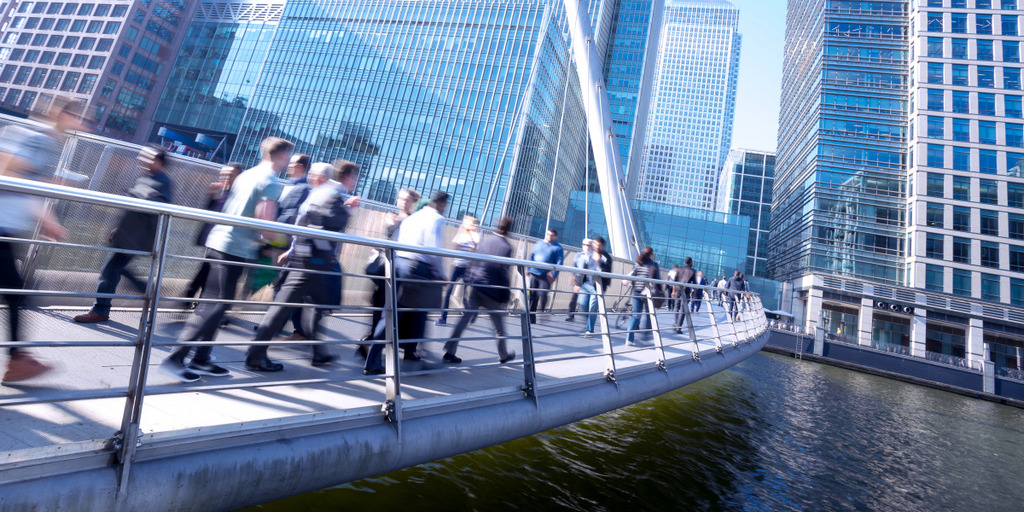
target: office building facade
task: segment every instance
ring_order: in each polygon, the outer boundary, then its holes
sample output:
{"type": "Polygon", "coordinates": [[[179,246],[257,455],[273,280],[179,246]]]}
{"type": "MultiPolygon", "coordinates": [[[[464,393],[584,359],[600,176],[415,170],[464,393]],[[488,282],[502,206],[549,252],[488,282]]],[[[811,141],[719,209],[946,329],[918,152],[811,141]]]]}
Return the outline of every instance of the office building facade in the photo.
{"type": "Polygon", "coordinates": [[[730,151],[722,170],[718,186],[717,211],[750,218],[750,229],[747,255],[744,273],[749,276],[764,277],[766,273],[768,245],[775,163],[775,154],[771,152],[739,149],[735,149],[730,151]]]}
{"type": "Polygon", "coordinates": [[[16,0],[9,3],[0,33],[0,103],[26,112],[47,110],[57,96],[83,100],[98,133],[134,142],[145,141],[169,67],[184,36],[184,28],[196,3],[179,0],[112,0],[101,2],[49,2],[16,0]]]}
{"type": "Polygon", "coordinates": [[[657,51],[648,122],[643,132],[637,134],[633,144],[641,144],[639,170],[629,181],[631,198],[703,209],[714,209],[719,173],[731,144],[741,37],[738,31],[739,9],[725,0],[666,0],[657,51]]]}

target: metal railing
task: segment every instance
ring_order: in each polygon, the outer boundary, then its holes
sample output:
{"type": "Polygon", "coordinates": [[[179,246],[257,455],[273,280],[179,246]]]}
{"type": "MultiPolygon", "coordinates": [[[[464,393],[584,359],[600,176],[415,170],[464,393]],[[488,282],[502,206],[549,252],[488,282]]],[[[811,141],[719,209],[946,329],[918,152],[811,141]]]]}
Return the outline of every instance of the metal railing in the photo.
{"type": "MultiPolygon", "coordinates": [[[[705,289],[702,311],[691,313],[685,300],[679,325],[659,325],[664,315],[648,314],[651,326],[633,330],[652,339],[651,345],[621,348],[613,340],[629,331],[615,328],[606,302],[633,299],[633,293],[613,293],[598,286],[598,312],[578,311],[577,316],[598,315],[600,349],[568,353],[536,349],[556,338],[566,338],[566,334],[537,332],[529,320],[531,314],[548,319],[565,314],[564,310],[528,311],[529,298],[540,290],[528,288],[527,268],[535,268],[592,276],[599,283],[604,278],[668,287],[679,283],[629,276],[626,272],[604,273],[564,266],[441,249],[407,246],[391,241],[350,234],[330,232],[50,184],[0,177],[0,190],[43,197],[68,211],[84,206],[146,212],[160,218],[152,251],[132,252],[89,243],[48,241],[35,237],[1,237],[4,242],[65,253],[65,259],[84,254],[123,252],[147,258],[146,290],[136,294],[101,294],[88,289],[96,284],[91,279],[77,289],[1,289],[0,293],[30,296],[39,299],[77,299],[103,297],[137,303],[138,323],[126,339],[96,341],[66,338],[55,327],[53,339],[30,341],[0,341],[0,347],[47,348],[121,347],[133,350],[126,384],[95,389],[45,389],[19,393],[0,393],[0,409],[51,403],[114,398],[126,399],[119,430],[101,443],[117,457],[122,483],[126,480],[142,431],[143,403],[147,397],[185,393],[213,393],[258,388],[384,381],[384,392],[377,405],[400,433],[404,407],[402,378],[458,371],[476,373],[499,367],[522,369],[517,389],[481,389],[483,396],[514,395],[535,399],[544,385],[538,381],[537,366],[569,360],[593,360],[598,374],[611,383],[632,371],[663,370],[685,358],[700,362],[702,352],[719,353],[761,337],[769,328],[758,293],[737,293],[708,286],[686,285],[692,289],[705,289]],[[179,318],[189,312],[163,306],[180,302],[225,303],[260,310],[272,305],[327,308],[339,311],[331,316],[344,319],[361,318],[374,311],[381,311],[386,325],[386,340],[373,342],[385,344],[385,374],[365,376],[357,372],[333,371],[310,377],[290,375],[288,371],[234,382],[147,386],[154,350],[178,347],[181,343],[161,339],[158,333],[166,318],[179,318]],[[521,358],[508,362],[471,363],[449,366],[403,369],[397,343],[447,341],[442,337],[407,339],[399,337],[398,312],[396,292],[402,282],[393,271],[396,250],[438,256],[446,260],[463,259],[508,265],[513,274],[512,289],[520,295],[513,308],[499,313],[519,317],[518,332],[508,331],[505,338],[522,344],[521,358]],[[176,278],[206,259],[174,250],[172,242],[189,236],[196,223],[213,223],[343,243],[341,273],[288,268],[288,272],[312,272],[342,276],[348,288],[353,280],[384,282],[385,304],[382,308],[361,305],[369,302],[349,297],[342,305],[279,303],[272,300],[187,298],[172,293],[176,278]],[[365,256],[372,249],[381,252],[386,260],[384,277],[364,274],[365,256]],[[649,362],[639,365],[629,361],[639,357],[649,362]],[[724,307],[712,298],[724,294],[724,307]],[[727,313],[733,303],[738,311],[727,313]],[[698,337],[698,327],[706,333],[698,337]]],[[[362,341],[352,334],[321,340],[268,341],[232,340],[181,342],[190,345],[354,345],[362,341]]],[[[658,299],[646,291],[638,297],[654,314],[659,311],[658,299]]],[[[245,268],[279,270],[276,266],[257,263],[237,263],[245,268]]],[[[462,341],[492,341],[494,336],[466,337],[462,341]]],[[[574,293],[566,288],[548,292],[556,296],[574,293]]],[[[622,270],[628,265],[619,260],[616,264],[622,270]]],[[[438,309],[418,310],[437,314],[438,309]]],[[[489,311],[473,311],[482,317],[489,311]]]]}

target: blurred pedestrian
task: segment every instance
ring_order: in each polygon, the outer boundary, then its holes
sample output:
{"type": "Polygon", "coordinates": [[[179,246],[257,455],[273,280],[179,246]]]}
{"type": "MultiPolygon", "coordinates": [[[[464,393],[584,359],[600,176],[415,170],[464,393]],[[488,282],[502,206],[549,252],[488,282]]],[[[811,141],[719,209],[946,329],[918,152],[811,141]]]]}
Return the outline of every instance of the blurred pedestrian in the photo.
{"type": "MultiPolygon", "coordinates": [[[[312,166],[307,178],[311,191],[298,209],[295,225],[341,232],[348,223],[352,209],[358,207],[360,198],[353,195],[359,174],[359,167],[352,162],[338,161],[335,167],[327,163],[317,163],[312,166]],[[336,170],[338,174],[338,182],[332,181],[336,170]]],[[[340,243],[305,237],[295,237],[292,245],[279,262],[287,260],[291,268],[274,297],[274,303],[304,303],[322,305],[339,301],[334,296],[330,275],[301,270],[328,271],[336,264],[340,243]]],[[[315,339],[323,312],[322,308],[273,305],[269,308],[259,324],[254,341],[269,341],[283,326],[293,311],[300,311],[303,328],[309,339],[315,339]]],[[[254,345],[249,348],[246,359],[246,367],[259,371],[280,371],[284,365],[270,361],[267,355],[268,345],[254,345]]],[[[315,366],[329,364],[334,358],[323,345],[314,343],[311,364],[315,366]]]]}
{"type": "MultiPolygon", "coordinates": [[[[691,294],[691,301],[690,308],[691,312],[699,312],[701,307],[705,292],[705,289],[701,288],[693,288],[691,294]]],[[[694,284],[698,285],[707,286],[708,282],[703,272],[698,270],[694,284]]]]}
{"type": "Polygon", "coordinates": [[[60,159],[68,134],[72,131],[79,131],[83,129],[81,122],[84,106],[81,101],[62,98],[54,101],[47,113],[40,113],[35,116],[42,123],[41,127],[35,129],[17,125],[9,125],[0,129],[0,140],[8,142],[6,153],[11,156],[17,156],[21,161],[21,176],[28,179],[58,183],[63,182],[63,174],[58,167],[60,159]]]}
{"type": "MultiPolygon", "coordinates": [[[[226,164],[219,172],[218,180],[209,186],[207,200],[204,208],[209,211],[220,212],[235,180],[242,171],[242,164],[235,162],[226,164]]],[[[209,261],[203,261],[199,270],[190,282],[183,297],[191,298],[201,291],[209,274],[210,266],[209,261]]],[[[200,229],[195,244],[205,249],[206,240],[214,224],[206,223],[200,229]]]]}
{"type": "MultiPolygon", "coordinates": [[[[441,305],[441,291],[443,278],[441,257],[416,252],[396,251],[395,274],[400,281],[396,292],[398,312],[397,339],[421,339],[425,336],[426,309],[438,309],[441,305]],[[409,308],[419,309],[411,312],[409,308]]],[[[427,206],[406,218],[399,229],[397,242],[406,245],[441,249],[441,235],[444,222],[443,214],[447,208],[449,195],[442,191],[434,191],[427,206]]],[[[378,343],[370,348],[364,368],[364,375],[383,374],[385,369],[382,359],[383,345],[378,343]]],[[[405,347],[403,359],[413,361],[421,361],[421,357],[417,352],[417,342],[411,342],[405,347]]],[[[379,322],[373,339],[381,340],[385,338],[385,322],[379,322]]]]}
{"type": "Polygon", "coordinates": [[[695,272],[692,266],[692,258],[686,256],[683,266],[679,268],[675,277],[675,282],[681,284],[673,285],[671,295],[677,299],[674,317],[674,329],[677,334],[681,334],[681,328],[686,314],[689,312],[692,288],[681,285],[692,284],[695,282],[695,272]]]}
{"type": "MultiPolygon", "coordinates": [[[[36,196],[0,191],[0,237],[29,236],[38,223],[42,236],[57,240],[64,240],[67,234],[65,229],[55,220],[51,212],[45,208],[44,200],[36,196]]],[[[0,139],[0,175],[24,179],[37,179],[42,177],[36,170],[36,166],[20,144],[20,140],[10,139],[0,139]]],[[[52,369],[36,359],[27,350],[17,347],[10,347],[8,351],[10,358],[2,380],[6,383],[21,381],[40,375],[52,369]]],[[[25,283],[21,277],[16,262],[13,242],[0,239],[0,289],[23,290],[25,283]]],[[[20,312],[25,296],[14,293],[4,293],[3,298],[7,305],[9,340],[15,342],[22,342],[21,316],[20,312]]]]}
{"type": "MultiPolygon", "coordinates": [[[[257,166],[245,171],[236,179],[223,208],[223,213],[265,220],[277,220],[277,201],[283,186],[278,177],[288,164],[294,146],[291,142],[272,136],[261,143],[261,161],[257,166]]],[[[257,259],[262,239],[284,238],[274,232],[260,232],[254,229],[217,224],[211,231],[207,239],[207,257],[212,260],[210,273],[200,298],[233,301],[243,268],[237,264],[257,259]]],[[[213,363],[211,359],[212,345],[196,347],[195,354],[186,367],[185,360],[194,347],[186,345],[174,351],[160,366],[161,370],[185,382],[195,382],[203,375],[219,377],[229,375],[228,370],[213,363]]],[[[179,342],[213,341],[218,326],[230,307],[229,303],[201,303],[179,336],[179,342]]]]}
{"type": "MultiPolygon", "coordinates": [[[[568,313],[564,321],[573,321],[576,310],[580,287],[582,283],[583,274],[575,273],[572,275],[573,283],[573,292],[568,305],[568,313]]],[[[585,237],[581,244],[581,250],[574,258],[574,267],[581,268],[583,267],[581,260],[589,257],[585,254],[591,250],[592,239],[585,237]]]]}
{"type": "MultiPolygon", "coordinates": [[[[130,197],[168,204],[173,202],[172,182],[166,171],[167,157],[163,149],[156,147],[148,147],[140,151],[137,159],[144,172],[128,192],[130,197]]],[[[154,249],[155,236],[158,229],[159,218],[158,214],[126,210],[122,215],[114,230],[108,237],[110,248],[148,252],[154,249]]],[[[146,283],[135,276],[127,267],[136,255],[122,252],[111,252],[100,270],[97,290],[97,294],[114,294],[122,277],[128,280],[134,289],[141,293],[146,291],[146,283]]],[[[80,323],[94,323],[108,320],[111,307],[111,299],[106,297],[97,297],[89,312],[74,317],[74,321],[80,323]]]]}
{"type": "MultiPolygon", "coordinates": [[[[403,220],[413,213],[415,206],[420,201],[421,193],[409,188],[398,191],[396,202],[397,212],[385,214],[385,238],[392,241],[397,240],[398,231],[403,220]]],[[[380,309],[386,305],[386,287],[383,279],[372,279],[374,289],[371,296],[371,306],[377,308],[372,313],[368,333],[362,337],[361,341],[372,339],[378,323],[382,318],[384,312],[380,309]]],[[[369,276],[383,277],[385,273],[385,260],[382,251],[375,251],[367,265],[365,272],[369,276]]],[[[366,358],[369,348],[369,344],[360,344],[357,351],[361,357],[366,358]]]]}
{"type": "MultiPolygon", "coordinates": [[[[644,293],[646,289],[652,296],[656,295],[658,285],[641,281],[633,281],[623,280],[623,286],[632,285],[632,303],[633,315],[630,320],[626,337],[626,346],[651,346],[648,342],[635,341],[635,331],[639,328],[650,330],[650,322],[647,298],[644,293]]],[[[654,259],[654,250],[648,246],[637,256],[636,263],[630,275],[636,277],[655,279],[660,279],[660,270],[654,259]]],[[[646,340],[650,338],[651,332],[645,332],[642,337],[646,340]]]]}
{"type": "Polygon", "coordinates": [[[734,320],[739,321],[739,301],[742,299],[741,295],[745,290],[745,283],[739,270],[736,270],[733,277],[728,280],[726,287],[728,291],[729,313],[734,320]]]}
{"type": "MultiPolygon", "coordinates": [[[[597,292],[597,279],[594,275],[580,274],[581,279],[579,288],[578,307],[580,312],[586,314],[586,328],[583,334],[585,337],[594,334],[599,308],[598,302],[600,298],[597,292]]],[[[577,261],[577,267],[593,271],[603,271],[606,257],[603,253],[604,241],[600,236],[591,241],[590,247],[584,252],[585,256],[577,261]]]]}
{"type": "MultiPolygon", "coordinates": [[[[503,322],[502,312],[510,299],[510,267],[503,263],[479,261],[473,260],[468,266],[466,279],[471,285],[466,301],[466,310],[455,327],[451,335],[452,339],[445,343],[443,361],[450,364],[457,364],[463,362],[456,354],[459,340],[473,316],[469,311],[485,309],[493,325],[497,342],[498,361],[503,364],[515,358],[515,351],[508,351],[503,322]]],[[[502,217],[498,222],[495,232],[483,238],[476,251],[480,254],[502,257],[511,257],[513,248],[506,237],[514,222],[511,217],[502,217]]]]}
{"type": "MultiPolygon", "coordinates": [[[[530,268],[529,303],[530,323],[536,323],[536,312],[539,308],[542,312],[547,309],[548,294],[558,275],[558,271],[535,268],[530,268]]],[[[557,229],[548,229],[543,240],[536,242],[531,253],[530,259],[537,262],[562,265],[564,260],[564,252],[562,246],[557,242],[558,236],[557,229]]]]}
{"type": "MultiPolygon", "coordinates": [[[[457,251],[474,252],[480,240],[479,227],[479,220],[475,217],[467,215],[463,219],[462,224],[452,242],[457,251]]],[[[441,315],[436,325],[447,325],[446,321],[451,297],[456,285],[460,280],[465,281],[465,275],[470,262],[465,259],[455,259],[454,264],[454,269],[447,286],[447,290],[444,296],[441,315]]],[[[463,291],[464,299],[467,294],[463,291]]]]}
{"type": "MultiPolygon", "coordinates": [[[[287,171],[287,183],[282,190],[281,197],[279,204],[277,221],[286,224],[295,224],[298,216],[299,207],[306,201],[312,189],[309,183],[309,177],[311,157],[307,154],[293,154],[290,160],[287,171]]],[[[294,307],[291,318],[293,331],[287,340],[300,340],[309,339],[309,335],[303,329],[301,318],[302,310],[294,307]]],[[[278,294],[284,281],[287,277],[289,272],[285,269],[277,273],[276,278],[272,283],[274,295],[278,294]]]]}

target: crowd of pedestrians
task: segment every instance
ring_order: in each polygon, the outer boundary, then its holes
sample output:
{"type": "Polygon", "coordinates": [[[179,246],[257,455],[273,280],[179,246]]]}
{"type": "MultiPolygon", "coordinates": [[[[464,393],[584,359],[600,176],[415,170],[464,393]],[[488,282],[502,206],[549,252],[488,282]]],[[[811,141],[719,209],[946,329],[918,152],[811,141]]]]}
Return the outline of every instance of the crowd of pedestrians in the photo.
{"type": "MultiPolygon", "coordinates": [[[[272,253],[274,300],[259,322],[245,357],[245,369],[260,372],[280,372],[285,366],[268,358],[268,348],[276,339],[291,342],[310,341],[312,366],[329,365],[337,358],[317,339],[323,315],[341,302],[339,242],[220,224],[201,225],[195,243],[204,250],[204,260],[184,291],[185,307],[195,308],[178,337],[179,345],[158,367],[182,382],[230,375],[229,369],[214,363],[213,345],[192,343],[214,341],[248,267],[272,253]],[[290,337],[276,338],[290,319],[294,327],[290,337]]],[[[243,172],[241,164],[226,164],[208,190],[204,209],[231,215],[336,232],[344,231],[361,200],[355,194],[361,170],[357,164],[343,160],[314,163],[308,154],[295,153],[293,143],[273,136],[261,143],[261,161],[243,172]]],[[[462,284],[462,312],[443,348],[442,362],[459,365],[458,341],[479,313],[486,314],[493,326],[499,363],[513,361],[517,352],[509,349],[503,320],[511,298],[511,266],[493,261],[465,258],[453,259],[453,271],[447,275],[442,257],[413,251],[396,251],[392,270],[397,281],[394,335],[407,361],[422,361],[428,311],[441,311],[436,326],[447,326],[454,288],[462,284]]],[[[404,189],[397,194],[397,212],[386,214],[384,237],[404,245],[437,249],[448,248],[495,257],[511,257],[514,249],[508,238],[515,219],[501,217],[492,233],[481,234],[479,219],[467,214],[450,245],[441,238],[450,195],[435,190],[424,203],[416,190],[404,189]]],[[[688,257],[683,266],[675,265],[667,276],[674,284],[666,290],[642,280],[624,280],[633,310],[625,340],[628,347],[649,345],[650,329],[649,298],[664,299],[674,314],[674,329],[680,333],[686,314],[700,312],[703,300],[729,300],[731,316],[738,314],[738,294],[706,294],[707,280],[688,257]]],[[[148,285],[128,269],[135,256],[152,250],[159,228],[157,215],[125,210],[108,238],[109,254],[99,272],[95,301],[89,311],[73,318],[78,323],[98,323],[110,320],[111,300],[122,278],[141,293],[148,285]]],[[[59,135],[74,127],[79,106],[70,105],[58,110],[50,131],[7,132],[0,142],[0,171],[6,176],[57,181],[53,148],[62,143],[59,135]]],[[[584,316],[584,337],[596,334],[602,296],[608,292],[610,280],[588,272],[612,272],[612,259],[601,236],[585,240],[572,265],[586,272],[574,273],[567,321],[584,316]]],[[[361,338],[358,353],[365,358],[364,375],[385,374],[383,355],[389,323],[384,316],[388,263],[382,252],[373,253],[364,271],[373,283],[369,332],[361,338]]],[[[61,241],[67,234],[40,198],[0,191],[0,236],[22,236],[37,228],[43,236],[61,241]]],[[[164,150],[149,146],[137,155],[141,172],[126,194],[135,198],[169,204],[174,202],[174,182],[164,150]]],[[[538,312],[545,312],[559,272],[549,267],[526,268],[529,323],[538,323],[538,312]]],[[[51,369],[19,347],[12,348],[4,383],[35,377],[51,369]]],[[[549,229],[530,251],[528,260],[547,265],[563,265],[565,255],[556,230],[549,229]]],[[[11,242],[0,241],[0,289],[23,289],[11,242]]],[[[639,255],[629,276],[654,279],[662,278],[653,249],[647,246],[639,255]]],[[[22,340],[20,313],[23,295],[3,294],[8,308],[11,341],[22,340]]],[[[739,272],[731,279],[715,279],[711,284],[734,292],[748,290],[739,272]]]]}

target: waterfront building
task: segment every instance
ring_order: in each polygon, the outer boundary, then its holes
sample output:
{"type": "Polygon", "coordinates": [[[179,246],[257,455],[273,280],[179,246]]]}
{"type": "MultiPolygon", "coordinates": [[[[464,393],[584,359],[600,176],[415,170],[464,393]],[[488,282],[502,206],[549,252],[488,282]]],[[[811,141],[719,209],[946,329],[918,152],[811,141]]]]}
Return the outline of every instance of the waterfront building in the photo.
{"type": "Polygon", "coordinates": [[[169,66],[184,36],[184,27],[197,3],[180,0],[112,0],[86,3],[13,0],[9,2],[0,29],[0,104],[23,112],[47,111],[55,97],[62,96],[80,100],[86,103],[90,117],[99,133],[124,140],[139,142],[147,140],[151,120],[157,108],[157,99],[167,77],[169,66]]]}
{"type": "Polygon", "coordinates": [[[714,209],[718,177],[731,143],[741,39],[738,29],[739,10],[726,0],[666,0],[654,71],[649,117],[645,130],[636,134],[633,144],[641,144],[639,170],[628,177],[629,196],[637,199],[693,208],[714,209]]]}
{"type": "Polygon", "coordinates": [[[765,277],[767,262],[767,248],[771,215],[772,193],[774,178],[775,154],[771,152],[740,149],[732,149],[727,158],[722,170],[718,186],[717,211],[744,216],[750,218],[750,230],[747,256],[744,273],[749,276],[765,277]]]}
{"type": "Polygon", "coordinates": [[[994,375],[1021,379],[1024,342],[1024,242],[1024,192],[1020,161],[1024,159],[1019,52],[1020,10],[1016,0],[914,0],[903,2],[790,1],[768,269],[774,278],[784,281],[783,305],[822,342],[847,343],[972,369],[984,377],[986,392],[994,392],[994,375]]]}

